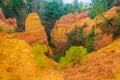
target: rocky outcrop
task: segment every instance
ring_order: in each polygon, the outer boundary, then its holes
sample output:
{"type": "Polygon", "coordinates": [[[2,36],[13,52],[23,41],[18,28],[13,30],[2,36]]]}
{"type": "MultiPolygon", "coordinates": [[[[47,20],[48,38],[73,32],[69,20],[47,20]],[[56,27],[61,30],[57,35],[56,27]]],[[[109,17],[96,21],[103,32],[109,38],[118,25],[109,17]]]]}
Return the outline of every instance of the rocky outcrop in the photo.
{"type": "MultiPolygon", "coordinates": [[[[13,34],[1,33],[3,36],[3,37],[14,38],[18,38],[24,40],[30,44],[32,45],[36,43],[47,44],[48,42],[47,43],[47,38],[44,28],[41,24],[41,22],[38,15],[35,13],[31,13],[31,15],[30,13],[26,19],[26,23],[25,21],[26,25],[25,23],[26,28],[25,26],[25,32],[18,32],[13,34]]],[[[0,26],[2,26],[1,24],[0,26]]],[[[10,27],[9,25],[8,27],[10,27]]]]}
{"type": "MultiPolygon", "coordinates": [[[[52,51],[48,44],[46,32],[45,32],[44,28],[41,23],[39,16],[35,13],[32,13],[28,15],[26,19],[25,26],[25,32],[19,32],[12,34],[3,33],[3,32],[0,33],[1,37],[4,37],[12,39],[12,38],[16,38],[21,39],[25,41],[31,45],[38,44],[46,45],[48,48],[50,53],[52,53],[52,51]]],[[[4,25],[3,28],[7,29],[4,25]]],[[[7,24],[5,23],[4,23],[5,25],[7,24]]],[[[2,26],[1,23],[0,26],[2,26]]],[[[8,26],[9,28],[11,27],[9,26],[8,26]]]]}
{"type": "Polygon", "coordinates": [[[33,51],[32,47],[27,43],[23,40],[16,39],[0,38],[0,80],[47,80],[51,79],[52,76],[53,78],[53,75],[55,79],[52,78],[52,79],[53,80],[63,80],[61,79],[57,79],[59,76],[56,76],[56,74],[52,72],[54,71],[49,72],[51,70],[48,68],[51,68],[58,65],[57,64],[57,63],[53,61],[53,60],[46,57],[45,60],[46,60],[47,70],[45,66],[43,67],[39,66],[36,61],[37,59],[35,53],[33,51]],[[48,72],[48,73],[45,71],[49,70],[48,72]],[[45,79],[42,78],[47,78],[45,79]],[[45,76],[46,75],[48,76],[45,76]]]}
{"type": "Polygon", "coordinates": [[[13,18],[10,18],[6,19],[3,13],[1,7],[0,9],[0,27],[2,27],[4,32],[6,32],[10,29],[11,29],[15,30],[13,29],[17,28],[17,22],[15,18],[11,19],[13,18]]]}
{"type": "Polygon", "coordinates": [[[24,40],[30,44],[32,45],[35,44],[39,43],[42,44],[48,45],[47,36],[45,32],[44,28],[41,23],[39,16],[35,13],[31,13],[31,15],[30,13],[26,19],[25,25],[26,27],[25,28],[25,32],[21,33],[17,33],[13,34],[14,36],[14,38],[18,38],[24,40]]]}
{"type": "Polygon", "coordinates": [[[56,21],[56,23],[53,30],[52,30],[50,35],[51,35],[52,40],[58,47],[58,43],[60,42],[62,43],[66,42],[67,38],[67,36],[66,35],[71,31],[74,26],[74,23],[79,20],[84,19],[89,16],[88,12],[84,12],[80,14],[76,12],[76,13],[73,14],[71,13],[67,15],[61,17],[60,20],[56,21]]]}
{"type": "Polygon", "coordinates": [[[87,12],[80,13],[76,12],[73,14],[71,13],[61,17],[57,22],[56,20],[56,24],[59,26],[60,25],[61,26],[62,25],[66,27],[70,27],[72,25],[77,21],[87,17],[89,16],[89,13],[87,12]]]}
{"type": "Polygon", "coordinates": [[[24,80],[26,79],[28,80],[30,78],[36,80],[37,80],[36,67],[37,67],[35,63],[35,56],[32,51],[32,48],[29,46],[28,45],[25,41],[23,41],[16,39],[12,39],[0,38],[0,79],[3,80],[10,80],[10,79],[14,80],[18,79],[16,80],[22,80],[20,79],[24,80]]]}
{"type": "MultiPolygon", "coordinates": [[[[102,16],[98,16],[94,19],[90,19],[88,13],[89,12],[85,12],[78,14],[79,13],[69,14],[64,16],[59,19],[56,23],[52,31],[51,32],[51,38],[53,42],[54,42],[57,47],[59,47],[60,43],[64,43],[61,45],[64,45],[65,44],[67,40],[67,36],[69,33],[73,28],[73,27],[77,26],[75,27],[80,27],[84,28],[84,33],[87,34],[91,31],[92,26],[95,26],[95,32],[96,36],[95,37],[95,41],[96,49],[99,49],[107,45],[112,42],[113,38],[113,34],[111,33],[104,32],[104,28],[107,26],[104,25],[106,21],[105,20],[102,16]]],[[[114,26],[115,20],[118,14],[119,7],[114,7],[112,8],[108,11],[102,14],[107,18],[107,19],[112,21],[113,26],[114,26]]],[[[108,29],[105,30],[111,29],[110,28],[111,25],[106,25],[108,26],[108,29]]]]}
{"type": "Polygon", "coordinates": [[[86,59],[85,63],[81,64],[82,65],[77,65],[73,67],[64,69],[66,74],[65,76],[65,80],[82,80],[80,79],[85,80],[119,80],[120,78],[120,67],[119,69],[120,65],[120,39],[118,39],[116,40],[106,47],[99,50],[95,52],[88,54],[88,58],[86,59]]]}

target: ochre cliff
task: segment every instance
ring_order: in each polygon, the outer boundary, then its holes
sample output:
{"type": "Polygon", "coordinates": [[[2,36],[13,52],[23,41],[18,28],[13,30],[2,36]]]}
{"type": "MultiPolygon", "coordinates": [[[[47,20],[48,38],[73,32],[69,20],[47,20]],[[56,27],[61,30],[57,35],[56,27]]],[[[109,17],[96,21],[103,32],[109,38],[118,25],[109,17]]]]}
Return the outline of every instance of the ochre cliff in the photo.
{"type": "Polygon", "coordinates": [[[17,23],[15,18],[11,19],[12,18],[6,19],[3,13],[1,7],[0,9],[0,27],[3,28],[3,32],[6,32],[10,29],[15,30],[13,29],[17,28],[17,23]]]}
{"type": "Polygon", "coordinates": [[[42,67],[38,65],[36,61],[37,61],[36,54],[33,50],[31,46],[23,40],[17,39],[0,38],[0,80],[65,80],[60,76],[62,75],[61,73],[52,68],[56,68],[57,64],[57,63],[52,60],[52,59],[45,57],[45,59],[47,62],[46,64],[47,66],[42,67]]]}
{"type": "Polygon", "coordinates": [[[41,23],[39,16],[35,13],[31,13],[31,15],[30,13],[26,19],[25,26],[25,32],[17,33],[14,34],[10,37],[14,38],[12,37],[22,39],[26,41],[27,42],[32,45],[35,44],[40,43],[41,44],[48,45],[47,36],[45,32],[44,28],[41,23]]]}
{"type": "Polygon", "coordinates": [[[32,13],[28,14],[28,15],[25,22],[25,32],[20,32],[12,34],[8,34],[6,33],[9,29],[13,29],[13,31],[15,27],[16,29],[16,24],[17,26],[16,21],[15,19],[9,19],[11,18],[8,19],[7,20],[2,12],[2,10],[0,7],[0,27],[4,28],[3,29],[2,33],[1,31],[0,33],[2,36],[2,37],[17,38],[25,40],[27,42],[32,45],[36,43],[44,44],[48,44],[47,39],[47,38],[44,28],[41,23],[41,21],[38,15],[36,14],[38,13],[32,13]]]}
{"type": "Polygon", "coordinates": [[[80,64],[73,67],[64,69],[66,74],[65,79],[66,80],[120,80],[120,39],[118,39],[114,41],[109,45],[99,50],[92,53],[90,53],[89,52],[88,57],[84,63],[80,65],[80,64]]]}
{"type": "MultiPolygon", "coordinates": [[[[2,24],[0,24],[0,26],[2,26],[3,30],[4,31],[0,32],[0,37],[11,38],[9,39],[16,38],[21,39],[25,41],[31,45],[37,44],[46,45],[48,48],[50,53],[52,53],[52,51],[48,44],[47,37],[46,33],[43,26],[42,27],[41,21],[38,15],[36,14],[38,13],[31,13],[27,16],[25,24],[25,32],[18,32],[11,34],[6,33],[6,30],[11,28],[11,26],[10,26],[3,21],[5,21],[3,16],[2,15],[3,18],[1,18],[1,22],[2,24]],[[5,25],[2,25],[3,23],[5,25]],[[3,26],[6,25],[8,26],[3,26]]],[[[14,28],[13,29],[14,31],[14,28]]]]}
{"type": "Polygon", "coordinates": [[[73,14],[71,13],[67,15],[61,17],[60,20],[56,21],[56,23],[52,31],[51,30],[51,35],[50,33],[53,42],[57,45],[60,45],[57,43],[62,42],[60,43],[65,42],[66,42],[67,38],[67,36],[66,35],[73,29],[74,25],[75,22],[79,20],[84,19],[87,17],[88,17],[89,13],[88,15],[88,12],[84,12],[79,14],[79,12],[78,14],[77,12],[73,14]]]}
{"type": "Polygon", "coordinates": [[[32,80],[34,79],[37,80],[36,78],[37,76],[36,71],[35,56],[32,52],[32,48],[24,41],[16,39],[12,39],[0,38],[0,79],[3,80],[26,80],[24,79],[28,80],[30,77],[31,79],[32,80]]]}
{"type": "MultiPolygon", "coordinates": [[[[53,42],[54,42],[58,49],[60,44],[64,45],[65,44],[67,40],[67,36],[69,33],[73,28],[73,27],[77,26],[75,27],[80,27],[84,28],[84,33],[87,34],[91,31],[92,26],[95,26],[95,32],[96,36],[95,37],[95,41],[96,49],[99,49],[107,45],[112,42],[113,38],[113,34],[108,32],[103,31],[106,29],[103,28],[107,27],[105,25],[106,20],[101,16],[99,15],[94,18],[95,19],[90,19],[88,12],[84,12],[82,13],[78,14],[80,13],[69,14],[62,17],[57,21],[56,22],[55,26],[54,27],[51,32],[51,38],[53,42]]],[[[115,6],[109,10],[108,11],[103,13],[103,14],[107,19],[112,21],[112,25],[114,26],[115,20],[116,19],[118,15],[118,11],[120,7],[115,7],[115,6]]],[[[108,29],[105,30],[108,30],[109,30],[111,25],[107,25],[108,27],[108,29]]]]}

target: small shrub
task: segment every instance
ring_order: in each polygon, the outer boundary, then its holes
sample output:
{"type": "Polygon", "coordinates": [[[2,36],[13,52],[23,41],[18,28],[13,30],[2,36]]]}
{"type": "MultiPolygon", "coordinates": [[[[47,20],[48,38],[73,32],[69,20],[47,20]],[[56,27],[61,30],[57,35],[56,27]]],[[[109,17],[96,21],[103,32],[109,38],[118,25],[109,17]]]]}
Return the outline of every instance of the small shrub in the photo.
{"type": "Polygon", "coordinates": [[[107,26],[109,25],[109,21],[106,20],[102,23],[107,26]]]}
{"type": "Polygon", "coordinates": [[[74,29],[69,33],[68,37],[68,41],[67,41],[69,45],[70,45],[76,42],[76,40],[77,36],[76,38],[77,33],[77,29],[76,28],[72,28],[74,29]]]}
{"type": "Polygon", "coordinates": [[[41,66],[42,67],[48,66],[47,65],[47,60],[45,59],[45,55],[43,55],[39,54],[38,56],[37,54],[37,58],[36,61],[37,59],[37,64],[41,66]]]}
{"type": "Polygon", "coordinates": [[[83,47],[87,48],[88,52],[91,52],[95,50],[94,39],[95,34],[94,29],[94,25],[91,29],[91,32],[89,34],[85,35],[84,34],[83,29],[81,28],[79,29],[75,28],[70,32],[68,36],[67,47],[69,48],[71,46],[85,46],[83,47]]]}
{"type": "Polygon", "coordinates": [[[50,54],[49,57],[58,62],[59,62],[60,58],[64,55],[56,54],[50,54]]]}
{"type": "Polygon", "coordinates": [[[94,30],[94,26],[93,26],[90,33],[89,34],[85,36],[85,47],[86,47],[88,52],[91,52],[95,50],[94,38],[95,34],[94,30]]]}
{"type": "Polygon", "coordinates": [[[115,22],[115,27],[114,32],[115,36],[118,35],[120,35],[120,11],[118,14],[118,17],[115,22]]]}
{"type": "Polygon", "coordinates": [[[82,28],[78,30],[77,33],[77,40],[78,44],[83,46],[85,43],[85,36],[82,28]]]}
{"type": "Polygon", "coordinates": [[[33,46],[33,51],[37,54],[43,54],[47,52],[48,51],[45,45],[41,45],[37,44],[33,46]]]}
{"type": "Polygon", "coordinates": [[[33,50],[35,54],[36,53],[37,60],[37,64],[38,64],[43,67],[47,64],[47,62],[45,58],[45,53],[48,51],[45,45],[41,45],[37,44],[33,46],[33,50]]]}
{"type": "Polygon", "coordinates": [[[25,25],[23,24],[18,24],[19,27],[15,29],[15,32],[25,32],[25,25]]]}
{"type": "Polygon", "coordinates": [[[96,25],[97,23],[98,25],[99,18],[95,18],[96,25]]]}
{"type": "Polygon", "coordinates": [[[7,31],[8,34],[12,34],[16,32],[12,29],[10,29],[7,31]]]}
{"type": "Polygon", "coordinates": [[[81,61],[85,60],[87,53],[87,49],[81,46],[77,47],[78,46],[73,46],[71,47],[70,47],[68,51],[66,51],[65,57],[61,57],[60,62],[60,67],[64,67],[74,64],[72,63],[77,63],[79,61],[83,62],[81,61]]]}
{"type": "Polygon", "coordinates": [[[103,33],[109,33],[113,32],[114,28],[112,22],[114,18],[109,18],[111,19],[108,19],[103,22],[101,27],[100,28],[102,29],[103,33]]]}
{"type": "Polygon", "coordinates": [[[4,31],[3,30],[2,26],[1,28],[0,26],[0,32],[4,31]]]}
{"type": "Polygon", "coordinates": [[[54,43],[51,41],[49,41],[48,44],[53,48],[55,48],[56,47],[54,43]]]}

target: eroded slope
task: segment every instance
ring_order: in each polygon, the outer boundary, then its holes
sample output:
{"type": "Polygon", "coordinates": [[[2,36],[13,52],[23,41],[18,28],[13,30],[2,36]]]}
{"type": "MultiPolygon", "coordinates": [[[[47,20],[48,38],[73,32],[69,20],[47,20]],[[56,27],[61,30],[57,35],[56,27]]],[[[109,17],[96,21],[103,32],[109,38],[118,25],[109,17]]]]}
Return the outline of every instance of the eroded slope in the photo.
{"type": "Polygon", "coordinates": [[[120,39],[119,39],[117,40],[116,40],[111,44],[104,48],[92,53],[88,55],[88,59],[84,64],[71,68],[69,68],[65,69],[66,74],[65,79],[66,80],[120,80],[120,74],[119,76],[120,72],[120,39]]]}

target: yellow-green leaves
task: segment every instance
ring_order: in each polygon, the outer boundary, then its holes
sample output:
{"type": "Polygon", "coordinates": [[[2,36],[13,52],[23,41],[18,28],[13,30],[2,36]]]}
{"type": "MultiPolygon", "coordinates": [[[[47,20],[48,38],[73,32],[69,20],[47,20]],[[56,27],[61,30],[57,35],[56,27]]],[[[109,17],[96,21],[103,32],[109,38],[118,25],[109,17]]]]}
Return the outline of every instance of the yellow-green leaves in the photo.
{"type": "Polygon", "coordinates": [[[33,46],[33,51],[37,54],[43,54],[48,51],[47,50],[47,49],[45,45],[41,45],[37,44],[33,46]]]}
{"type": "Polygon", "coordinates": [[[72,48],[71,46],[67,52],[66,50],[66,54],[65,57],[61,57],[60,62],[60,66],[63,67],[70,65],[79,61],[81,61],[85,59],[87,54],[87,49],[81,46],[77,47],[78,46],[72,46],[72,48]]]}
{"type": "Polygon", "coordinates": [[[37,64],[43,67],[46,66],[47,62],[45,58],[45,55],[44,55],[47,51],[47,49],[45,45],[41,45],[37,44],[33,46],[33,50],[35,54],[36,53],[37,60],[36,58],[37,62],[37,64]]]}

